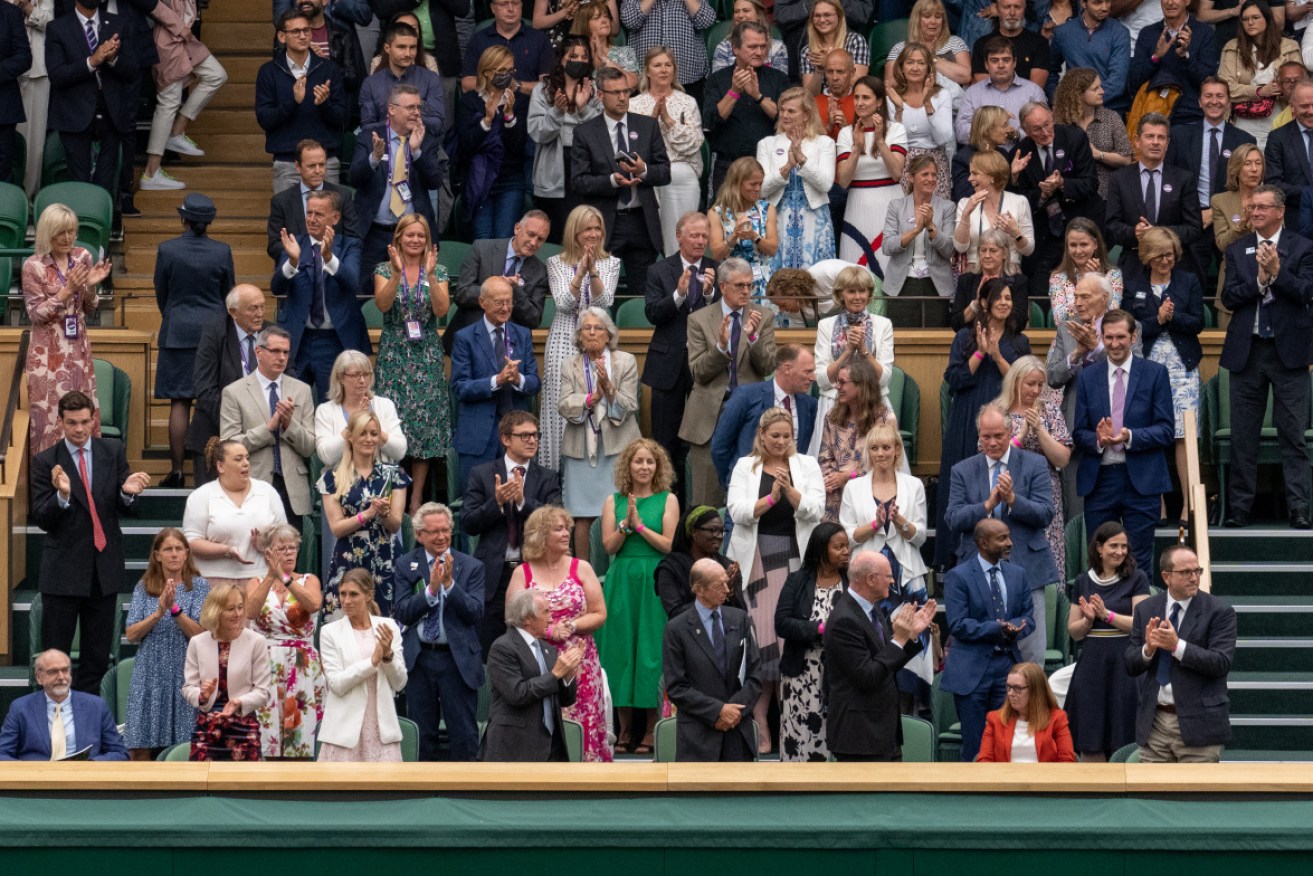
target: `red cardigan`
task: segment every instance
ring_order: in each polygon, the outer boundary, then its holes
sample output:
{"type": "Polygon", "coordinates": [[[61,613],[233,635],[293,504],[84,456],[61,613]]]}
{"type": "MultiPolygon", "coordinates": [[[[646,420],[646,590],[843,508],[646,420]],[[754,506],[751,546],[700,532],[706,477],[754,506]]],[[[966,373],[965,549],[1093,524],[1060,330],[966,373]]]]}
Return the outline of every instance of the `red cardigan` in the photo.
{"type": "MultiPolygon", "coordinates": [[[[1076,762],[1066,714],[1060,708],[1050,713],[1049,725],[1035,734],[1035,746],[1039,762],[1076,762]]],[[[1005,725],[1001,720],[1001,709],[988,713],[977,762],[1010,762],[1016,719],[1005,725]]]]}

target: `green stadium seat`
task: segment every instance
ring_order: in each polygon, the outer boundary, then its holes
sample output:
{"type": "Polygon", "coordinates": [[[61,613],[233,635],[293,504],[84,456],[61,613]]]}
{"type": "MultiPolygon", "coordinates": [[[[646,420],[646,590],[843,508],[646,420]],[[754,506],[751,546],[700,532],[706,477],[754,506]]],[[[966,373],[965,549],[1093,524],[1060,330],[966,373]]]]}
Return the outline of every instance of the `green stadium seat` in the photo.
{"type": "Polygon", "coordinates": [[[368,329],[382,329],[384,325],[384,315],[373,298],[368,298],[361,303],[361,311],[368,329]]]}
{"type": "Polygon", "coordinates": [[[50,131],[47,136],[45,148],[43,152],[41,186],[45,187],[68,180],[66,162],[62,141],[57,131],[50,131]]]}
{"type": "Polygon", "coordinates": [[[1206,303],[1203,306],[1204,328],[1211,329],[1216,327],[1216,315],[1214,309],[1206,303]]]}
{"type": "Polygon", "coordinates": [[[112,709],[116,725],[123,725],[126,720],[126,713],[131,680],[135,661],[135,657],[127,657],[115,665],[103,676],[100,689],[100,696],[112,709]]]}
{"type": "Polygon", "coordinates": [[[29,205],[25,192],[18,186],[6,183],[0,183],[0,248],[11,249],[23,248],[26,243],[26,236],[30,215],[29,205]]]}
{"type": "Polygon", "coordinates": [[[915,465],[917,458],[918,428],[920,408],[920,389],[916,382],[900,368],[894,365],[889,386],[889,404],[897,419],[900,435],[910,465],[915,465]]]}
{"type": "Polygon", "coordinates": [[[544,262],[555,255],[560,255],[563,251],[563,245],[549,242],[544,242],[538,250],[537,257],[544,262]]]}
{"type": "Polygon", "coordinates": [[[962,741],[960,726],[956,712],[955,701],[952,694],[942,690],[940,683],[941,675],[936,675],[932,687],[932,722],[936,731],[937,760],[943,762],[955,762],[959,760],[962,741]]]}
{"type": "Polygon", "coordinates": [[[190,747],[190,743],[181,743],[164,750],[157,758],[158,761],[174,762],[185,762],[189,761],[190,747]]]}
{"type": "Polygon", "coordinates": [[[129,414],[132,387],[127,372],[102,359],[93,359],[96,381],[96,394],[100,412],[102,436],[120,439],[126,444],[128,436],[129,414]]]}
{"type": "Polygon", "coordinates": [[[903,739],[902,746],[902,760],[906,763],[927,763],[935,761],[934,748],[935,737],[933,724],[925,719],[904,714],[900,716],[903,739]]]}
{"type": "Polygon", "coordinates": [[[112,228],[113,202],[109,192],[95,184],[76,182],[64,182],[42,187],[35,197],[34,213],[38,219],[46,207],[54,203],[64,204],[75,212],[79,221],[78,240],[94,245],[93,255],[98,259],[108,252],[112,228]]]}
{"type": "Polygon", "coordinates": [[[418,724],[409,718],[399,716],[398,721],[402,734],[402,739],[400,745],[403,762],[418,762],[419,734],[418,724]]]}
{"type": "Polygon", "coordinates": [[[582,762],[583,756],[583,727],[580,722],[570,719],[562,719],[562,730],[566,745],[568,762],[577,763],[582,762]]]}
{"type": "Polygon", "coordinates": [[[883,71],[884,60],[896,44],[907,40],[908,30],[908,22],[906,18],[877,23],[869,34],[871,65],[873,71],[883,71]]]}
{"type": "Polygon", "coordinates": [[[1064,588],[1055,583],[1046,586],[1044,590],[1047,629],[1044,668],[1046,674],[1050,674],[1066,665],[1069,657],[1070,637],[1067,629],[1067,620],[1070,609],[1070,602],[1064,588]]]}
{"type": "Polygon", "coordinates": [[[602,529],[602,520],[600,516],[593,520],[589,530],[589,562],[599,580],[604,579],[609,567],[610,558],[603,546],[602,529]]]}
{"type": "Polygon", "coordinates": [[[21,132],[15,131],[13,135],[13,153],[10,171],[12,179],[17,180],[20,184],[25,179],[27,164],[27,144],[25,136],[21,132]]]}
{"type": "Polygon", "coordinates": [[[1137,743],[1131,743],[1120,748],[1109,756],[1109,763],[1118,763],[1139,762],[1139,751],[1137,743]]]}
{"type": "Polygon", "coordinates": [[[471,244],[454,240],[439,240],[438,262],[448,269],[451,284],[455,283],[463,265],[471,250],[471,244]]]}
{"type": "Polygon", "coordinates": [[[1046,326],[1046,318],[1043,310],[1038,303],[1034,301],[1029,301],[1029,327],[1034,328],[1040,328],[1046,326]]]}
{"type": "Polygon", "coordinates": [[[635,298],[623,302],[616,311],[616,323],[618,328],[652,328],[653,324],[647,319],[645,311],[645,299],[635,298]]]}
{"type": "MultiPolygon", "coordinates": [[[[665,763],[676,762],[676,741],[677,737],[676,718],[671,717],[662,719],[656,722],[653,735],[655,743],[654,750],[654,763],[665,763]]],[[[754,720],[752,724],[754,740],[754,760],[760,759],[756,752],[758,748],[756,742],[760,736],[760,728],[754,720]]]]}
{"type": "Polygon", "coordinates": [[[539,325],[539,329],[550,329],[555,315],[555,304],[554,299],[549,297],[545,300],[543,312],[539,325]]]}
{"type": "Polygon", "coordinates": [[[1088,540],[1085,533],[1083,515],[1077,514],[1065,523],[1065,552],[1066,560],[1064,574],[1065,580],[1072,581],[1088,568],[1088,540]]]}

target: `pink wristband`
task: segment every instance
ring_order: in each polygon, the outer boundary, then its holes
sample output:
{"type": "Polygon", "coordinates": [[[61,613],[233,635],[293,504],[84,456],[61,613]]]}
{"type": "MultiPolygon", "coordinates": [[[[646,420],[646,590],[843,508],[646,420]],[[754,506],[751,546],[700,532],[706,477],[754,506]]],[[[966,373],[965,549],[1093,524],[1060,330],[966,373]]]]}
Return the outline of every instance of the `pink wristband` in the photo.
{"type": "Polygon", "coordinates": [[[741,94],[733,90],[727,90],[727,95],[738,101],[741,97],[741,94]]]}
{"type": "Polygon", "coordinates": [[[1012,446],[1018,448],[1022,448],[1022,442],[1016,437],[1012,437],[1011,442],[1012,446]]]}
{"type": "Polygon", "coordinates": [[[775,502],[774,497],[768,494],[766,498],[769,507],[773,508],[776,503],[775,502]]]}
{"type": "Polygon", "coordinates": [[[825,628],[825,622],[821,621],[818,625],[818,632],[823,635],[825,628]]]}
{"type": "Polygon", "coordinates": [[[366,524],[362,513],[358,513],[356,516],[356,520],[359,526],[363,528],[366,524]]]}
{"type": "Polygon", "coordinates": [[[985,358],[984,354],[978,350],[973,353],[973,358],[979,361],[983,361],[985,358]]]}
{"type": "Polygon", "coordinates": [[[642,533],[646,528],[644,524],[640,522],[634,529],[634,533],[642,533]]]}
{"type": "Polygon", "coordinates": [[[855,470],[850,473],[850,480],[857,479],[859,476],[859,472],[855,470]]]}
{"type": "Polygon", "coordinates": [[[1106,619],[1109,624],[1113,622],[1116,616],[1115,613],[1110,610],[1106,619]]]}

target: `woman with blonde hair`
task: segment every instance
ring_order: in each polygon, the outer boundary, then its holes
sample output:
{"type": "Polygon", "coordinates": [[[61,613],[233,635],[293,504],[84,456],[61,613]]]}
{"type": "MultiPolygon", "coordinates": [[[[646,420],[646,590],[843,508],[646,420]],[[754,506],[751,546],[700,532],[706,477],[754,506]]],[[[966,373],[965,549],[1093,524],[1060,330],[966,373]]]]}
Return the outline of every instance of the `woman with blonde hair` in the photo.
{"type": "Polygon", "coordinates": [[[773,259],[779,248],[777,213],[775,204],[762,196],[765,173],[760,163],[753,157],[745,156],[732,162],[708,212],[710,231],[710,255],[719,262],[731,257],[741,258],[751,266],[753,275],[752,303],[766,307],[766,291],[771,276],[773,259]]]}
{"type": "Polygon", "coordinates": [[[945,327],[949,325],[951,305],[955,292],[952,264],[954,249],[950,230],[955,224],[956,204],[937,194],[940,189],[947,189],[946,172],[941,171],[933,154],[925,152],[907,160],[904,176],[905,195],[891,202],[886,214],[881,251],[889,258],[883,285],[886,313],[892,321],[906,327],[945,327]]]}
{"type": "MultiPolygon", "coordinates": [[[[390,399],[374,394],[375,372],[370,357],[357,350],[345,350],[335,358],[330,375],[328,400],[316,408],[315,417],[316,454],[323,465],[332,468],[340,464],[346,446],[343,432],[352,414],[362,411],[372,412],[378,417],[382,434],[381,458],[394,463],[406,455],[408,444],[396,407],[390,399]]],[[[417,415],[409,421],[422,423],[423,418],[417,415]]],[[[414,381],[422,376],[413,373],[408,376],[414,381]]],[[[426,408],[422,417],[432,416],[426,408]]]]}
{"type": "Polygon", "coordinates": [[[240,761],[262,761],[259,724],[255,713],[273,700],[270,656],[264,637],[246,626],[245,591],[237,585],[223,584],[211,589],[201,608],[199,625],[205,632],[193,636],[188,642],[181,695],[190,706],[198,710],[191,742],[189,759],[193,761],[235,760],[240,761]]]}
{"type": "Polygon", "coordinates": [[[540,440],[537,459],[540,464],[553,471],[559,469],[561,444],[567,425],[558,408],[561,395],[562,375],[565,365],[577,352],[575,342],[580,314],[591,307],[609,308],[613,303],[620,273],[621,260],[604,249],[607,233],[602,213],[591,205],[579,205],[570,212],[564,231],[562,251],[547,259],[548,282],[555,305],[555,313],[548,336],[542,363],[542,386],[539,400],[540,420],[540,440]]]}
{"type": "Polygon", "coordinates": [[[1113,170],[1132,164],[1135,160],[1123,117],[1104,106],[1104,91],[1098,72],[1089,68],[1076,68],[1067,70],[1058,83],[1054,97],[1053,112],[1055,123],[1074,125],[1085,131],[1096,166],[1099,198],[1106,198],[1108,182],[1113,170]]]}
{"type": "Polygon", "coordinates": [[[896,76],[896,63],[908,45],[921,44],[929,50],[932,63],[929,72],[932,81],[937,74],[963,87],[970,85],[972,80],[971,59],[970,50],[966,41],[950,32],[945,7],[941,0],[917,0],[910,12],[907,22],[907,39],[895,44],[887,57],[883,68],[885,81],[889,81],[896,76]]]}
{"type": "Polygon", "coordinates": [[[405,471],[395,464],[383,462],[379,453],[383,440],[379,418],[368,409],[351,414],[343,433],[346,448],[336,468],[324,470],[315,488],[321,493],[330,531],[337,540],[329,567],[329,576],[324,595],[324,611],[327,618],[334,620],[341,615],[336,586],[349,568],[366,567],[383,586],[378,595],[386,613],[391,613],[393,564],[399,550],[395,536],[400,529],[406,506],[407,488],[413,483],[405,471]]]}
{"type": "Polygon", "coordinates": [[[260,546],[270,570],[263,578],[252,578],[246,585],[246,613],[252,629],[264,636],[269,650],[275,698],[257,713],[264,757],[274,759],[313,759],[316,729],[322,716],[324,682],[320,656],[315,644],[315,632],[322,601],[320,580],[312,574],[295,572],[302,539],[300,533],[289,524],[277,524],[260,533],[260,546]]]}
{"type": "MultiPolygon", "coordinates": [[[[76,389],[96,401],[96,383],[86,319],[98,309],[97,286],[111,274],[110,261],[95,262],[93,254],[76,245],[79,218],[64,204],[51,204],[43,210],[37,222],[34,252],[22,265],[22,288],[31,335],[25,368],[27,374],[30,451],[32,457],[55,444],[64,436],[58,412],[59,398],[76,389]]],[[[92,435],[100,435],[98,409],[92,435]]]]}
{"type": "Polygon", "coordinates": [[[946,199],[950,194],[950,175],[949,152],[955,145],[952,115],[952,96],[936,80],[934,74],[934,57],[930,49],[921,43],[909,42],[893,62],[892,88],[887,87],[888,115],[904,127],[908,162],[904,164],[903,185],[906,189],[911,178],[907,168],[910,160],[922,155],[932,156],[938,171],[935,195],[946,199]]]}
{"type": "Polygon", "coordinates": [[[506,46],[494,45],[485,49],[478,60],[474,88],[460,95],[455,126],[459,140],[465,183],[462,197],[463,218],[471,223],[475,240],[512,237],[518,216],[523,212],[526,189],[525,165],[528,139],[527,124],[529,96],[515,86],[515,57],[506,46]]]}
{"type": "Polygon", "coordinates": [[[639,84],[640,93],[630,101],[630,112],[652,116],[657,120],[671,165],[671,183],[656,188],[663,234],[664,254],[668,256],[677,253],[676,224],[680,217],[699,208],[700,196],[699,180],[703,170],[701,148],[704,142],[700,109],[696,100],[685,92],[679,82],[677,61],[674,52],[665,46],[658,46],[648,50],[639,84]]]}
{"type": "Polygon", "coordinates": [[[883,278],[890,258],[883,253],[883,235],[888,207],[902,194],[897,184],[902,177],[907,153],[907,136],[902,124],[890,118],[883,83],[875,77],[865,77],[856,81],[853,87],[854,122],[840,131],[836,148],[837,156],[836,181],[848,191],[839,249],[839,258],[868,268],[883,278]]]}
{"type": "Polygon", "coordinates": [[[857,77],[866,77],[870,68],[870,46],[864,35],[849,29],[845,10],[840,0],[813,0],[806,28],[806,38],[801,44],[799,51],[799,69],[803,87],[810,96],[819,95],[823,91],[825,61],[832,50],[843,49],[851,56],[855,66],[857,77]]]}
{"type": "Polygon", "coordinates": [[[573,521],[566,509],[549,505],[536,509],[525,522],[521,554],[524,561],[513,573],[507,588],[506,601],[524,589],[537,589],[546,597],[551,614],[545,637],[560,650],[579,645],[583,653],[576,681],[576,703],[562,712],[565,718],[577,721],[583,726],[583,759],[592,762],[612,761],[612,751],[608,736],[607,691],[595,636],[608,619],[608,611],[601,585],[589,562],[570,556],[570,539],[573,521]]]}
{"type": "Polygon", "coordinates": [[[883,398],[876,373],[864,359],[854,357],[839,367],[833,385],[837,395],[833,406],[824,418],[819,440],[817,457],[825,482],[826,498],[825,521],[838,522],[842,496],[847,482],[862,475],[862,441],[875,424],[894,419],[883,398]]]}
{"type": "Polygon", "coordinates": [[[969,180],[971,159],[977,154],[987,152],[997,152],[1005,156],[1017,138],[1017,131],[1013,124],[1014,118],[1008,111],[998,106],[984,106],[977,109],[973,116],[967,144],[956,149],[951,160],[952,185],[951,198],[956,202],[971,195],[974,189],[969,180]]]}
{"type": "Polygon", "coordinates": [[[966,270],[977,271],[979,263],[976,248],[984,230],[995,229],[1005,232],[1010,240],[1007,273],[1019,274],[1021,257],[1031,255],[1035,248],[1035,236],[1029,204],[1025,197],[1006,190],[1010,177],[1010,168],[1007,160],[997,152],[981,152],[971,158],[969,179],[975,190],[972,195],[959,201],[957,212],[958,221],[953,233],[955,250],[960,254],[965,254],[966,270]]]}
{"type": "MultiPolygon", "coordinates": [[[[774,256],[772,268],[807,268],[819,261],[833,258],[835,253],[835,235],[829,207],[829,192],[835,180],[835,144],[826,133],[813,96],[804,89],[794,87],[779,95],[776,134],[761,141],[757,149],[757,160],[764,172],[761,196],[776,206],[778,221],[788,230],[774,256]]],[[[831,0],[817,0],[819,5],[831,0]]]]}
{"type": "Polygon", "coordinates": [[[396,714],[395,695],[405,688],[407,677],[401,630],[394,620],[380,616],[380,609],[374,599],[374,579],[366,569],[350,569],[338,586],[345,617],[324,626],[320,638],[326,688],[319,738],[322,744],[317,760],[325,762],[400,762],[402,733],[396,714]]]}
{"type": "Polygon", "coordinates": [[[1013,665],[1006,678],[1006,698],[1002,707],[988,714],[976,762],[1054,762],[1075,763],[1075,755],[1066,713],[1060,707],[1041,666],[1030,662],[1013,665]]]}
{"type": "MultiPolygon", "coordinates": [[[[818,462],[812,457],[797,452],[792,413],[776,406],[765,411],[760,417],[751,454],[735,462],[727,493],[727,511],[734,525],[726,555],[744,571],[744,592],[760,651],[763,692],[753,710],[759,727],[766,727],[770,703],[778,685],[782,644],[775,630],[776,607],[787,576],[801,567],[801,550],[807,545],[812,529],[821,521],[825,508],[824,482],[818,462]]],[[[758,741],[763,752],[770,750],[771,741],[767,735],[758,741]]]]}
{"type": "MultiPolygon", "coordinates": [[[[894,327],[890,320],[869,310],[875,289],[874,279],[867,268],[852,265],[842,269],[836,276],[832,295],[836,307],[834,315],[821,320],[817,328],[814,350],[817,387],[819,391],[817,422],[824,422],[836,402],[840,369],[857,360],[863,360],[869,367],[880,387],[881,405],[888,405],[887,390],[891,380],[894,361],[894,327]]],[[[812,443],[805,451],[815,457],[821,445],[820,430],[814,429],[812,443]]]]}

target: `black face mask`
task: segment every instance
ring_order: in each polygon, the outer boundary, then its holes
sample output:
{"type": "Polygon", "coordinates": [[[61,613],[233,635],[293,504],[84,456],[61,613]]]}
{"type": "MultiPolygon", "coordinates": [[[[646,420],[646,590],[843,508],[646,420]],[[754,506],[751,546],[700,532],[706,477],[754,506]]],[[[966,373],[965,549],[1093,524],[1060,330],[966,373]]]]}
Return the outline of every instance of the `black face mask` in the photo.
{"type": "Polygon", "coordinates": [[[564,63],[564,73],[570,78],[578,80],[587,77],[591,72],[591,67],[586,61],[571,60],[564,63]]]}
{"type": "Polygon", "coordinates": [[[498,89],[504,89],[510,86],[513,81],[513,72],[502,72],[494,75],[491,79],[491,84],[498,89]]]}

